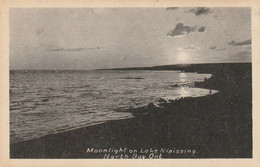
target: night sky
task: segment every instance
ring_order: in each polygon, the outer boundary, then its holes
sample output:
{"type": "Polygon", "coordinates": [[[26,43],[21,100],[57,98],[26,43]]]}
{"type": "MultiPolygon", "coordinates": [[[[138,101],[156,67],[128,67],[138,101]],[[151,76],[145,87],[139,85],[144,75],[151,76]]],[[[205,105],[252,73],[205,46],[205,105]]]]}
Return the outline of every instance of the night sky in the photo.
{"type": "Polygon", "coordinates": [[[250,8],[182,8],[170,7],[168,8],[82,8],[31,9],[10,9],[10,69],[37,69],[82,70],[106,68],[141,67],[172,64],[189,63],[209,63],[232,62],[251,62],[251,12],[250,8]]]}

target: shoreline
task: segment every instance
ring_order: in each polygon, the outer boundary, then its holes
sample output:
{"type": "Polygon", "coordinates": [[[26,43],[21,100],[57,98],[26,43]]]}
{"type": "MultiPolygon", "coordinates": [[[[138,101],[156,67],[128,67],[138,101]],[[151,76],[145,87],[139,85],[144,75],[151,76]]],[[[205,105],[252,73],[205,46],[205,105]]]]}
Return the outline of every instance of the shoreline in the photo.
{"type": "MultiPolygon", "coordinates": [[[[120,110],[112,110],[116,112],[130,113],[133,116],[129,117],[131,116],[124,118],[120,118],[112,120],[96,122],[80,127],[72,127],[72,128],[61,131],[57,131],[56,133],[52,133],[37,137],[23,140],[19,140],[14,142],[10,142],[11,145],[22,142],[24,142],[40,138],[53,134],[53,135],[65,132],[93,126],[106,123],[110,121],[114,121],[130,119],[134,118],[134,117],[149,113],[149,109],[156,110],[158,110],[155,108],[162,109],[167,105],[175,101],[180,100],[184,98],[194,98],[207,96],[219,93],[219,91],[217,90],[213,90],[211,91],[217,91],[216,93],[203,95],[194,96],[184,97],[179,97],[175,99],[166,99],[162,98],[158,99],[155,101],[150,103],[139,107],[131,108],[120,110]],[[150,108],[148,106],[149,104],[151,105],[150,108]]],[[[186,85],[178,85],[178,87],[183,88],[199,88],[201,87],[190,86],[192,85],[184,84],[186,85]]],[[[211,89],[206,88],[202,88],[200,89],[204,89],[211,90],[211,89]]],[[[196,81],[192,84],[193,85],[198,81],[196,81]]]]}
{"type": "Polygon", "coordinates": [[[155,149],[168,148],[174,150],[183,150],[187,149],[196,151],[195,155],[187,154],[162,154],[161,158],[252,158],[252,82],[251,69],[240,66],[239,70],[235,72],[239,74],[231,78],[233,75],[231,68],[220,69],[213,71],[213,76],[203,82],[194,84],[196,87],[219,90],[219,93],[211,95],[199,97],[190,97],[172,101],[169,103],[162,103],[163,107],[155,107],[151,104],[148,108],[143,107],[130,110],[135,117],[126,119],[109,121],[104,123],[72,130],[55,134],[50,134],[36,139],[10,144],[10,158],[105,158],[103,153],[87,153],[87,148],[105,149],[112,148],[116,149],[123,148],[138,150],[140,155],[141,149],[155,149]],[[228,81],[226,78],[228,74],[228,81]]]}

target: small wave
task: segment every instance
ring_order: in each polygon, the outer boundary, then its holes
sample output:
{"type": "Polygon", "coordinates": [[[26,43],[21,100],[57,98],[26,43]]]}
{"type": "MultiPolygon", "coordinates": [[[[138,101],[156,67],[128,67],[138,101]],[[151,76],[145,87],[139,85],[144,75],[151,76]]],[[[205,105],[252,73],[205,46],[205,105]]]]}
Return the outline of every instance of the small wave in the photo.
{"type": "Polygon", "coordinates": [[[27,110],[27,111],[20,112],[24,115],[31,115],[29,116],[37,115],[38,116],[46,114],[47,113],[42,112],[44,111],[31,110],[27,110]]]}
{"type": "Polygon", "coordinates": [[[100,97],[100,92],[86,92],[81,94],[78,96],[83,97],[96,97],[96,99],[99,95],[100,97]]]}
{"type": "Polygon", "coordinates": [[[22,100],[18,102],[24,103],[35,102],[39,102],[37,100],[29,99],[27,100],[22,100]]]}
{"type": "Polygon", "coordinates": [[[177,84],[173,84],[175,85],[170,85],[170,87],[179,87],[179,85],[177,84]]]}
{"type": "Polygon", "coordinates": [[[19,92],[10,91],[10,95],[17,95],[24,94],[24,92],[23,91],[19,92]]]}
{"type": "Polygon", "coordinates": [[[125,77],[120,79],[138,79],[139,80],[144,79],[146,78],[138,77],[125,77]]]}
{"type": "Polygon", "coordinates": [[[52,95],[48,96],[43,96],[37,97],[41,99],[43,100],[41,101],[43,101],[50,98],[71,98],[67,95],[52,95]]]}
{"type": "Polygon", "coordinates": [[[71,89],[75,88],[77,89],[78,88],[87,88],[91,86],[89,85],[83,85],[79,86],[68,86],[64,88],[70,88],[68,89],[73,88],[71,89]]]}
{"type": "Polygon", "coordinates": [[[191,84],[173,84],[175,85],[171,85],[169,86],[175,88],[180,87],[193,87],[193,85],[191,84]]]}

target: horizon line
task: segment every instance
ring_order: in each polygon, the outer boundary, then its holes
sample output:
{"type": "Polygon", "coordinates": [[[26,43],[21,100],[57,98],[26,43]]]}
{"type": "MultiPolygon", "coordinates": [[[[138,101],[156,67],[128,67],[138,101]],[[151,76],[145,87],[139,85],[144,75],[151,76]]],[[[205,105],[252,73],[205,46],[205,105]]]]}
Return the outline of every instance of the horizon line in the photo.
{"type": "Polygon", "coordinates": [[[125,69],[142,68],[148,68],[159,67],[166,66],[183,65],[192,65],[209,64],[243,64],[241,63],[246,64],[252,64],[252,62],[224,62],[220,63],[191,63],[175,64],[167,64],[163,65],[149,66],[144,66],[140,67],[139,65],[139,67],[135,66],[131,67],[123,67],[107,68],[90,69],[9,69],[9,71],[88,71],[105,70],[110,70],[121,69],[125,69]]]}

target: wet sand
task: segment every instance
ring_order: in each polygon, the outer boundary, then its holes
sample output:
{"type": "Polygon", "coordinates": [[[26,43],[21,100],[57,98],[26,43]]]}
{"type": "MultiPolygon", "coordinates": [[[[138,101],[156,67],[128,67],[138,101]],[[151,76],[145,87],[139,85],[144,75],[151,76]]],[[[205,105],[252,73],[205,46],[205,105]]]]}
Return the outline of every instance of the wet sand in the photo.
{"type": "MultiPolygon", "coordinates": [[[[136,116],[134,118],[123,120],[110,121],[106,123],[55,134],[51,134],[43,137],[10,145],[10,158],[104,158],[104,152],[100,153],[86,152],[88,148],[100,149],[101,151],[105,149],[120,149],[135,150],[156,149],[161,150],[162,148],[175,150],[175,154],[161,154],[162,158],[248,158],[252,157],[252,102],[251,69],[245,70],[237,71],[236,77],[230,78],[234,74],[227,72],[215,73],[212,78],[202,83],[196,83],[196,86],[220,90],[220,93],[203,97],[185,98],[173,101],[170,103],[162,103],[160,108],[151,105],[148,107],[128,110],[136,116]],[[195,150],[196,154],[176,154],[177,150],[195,150]]],[[[131,154],[128,158],[132,158],[131,154]]]]}

